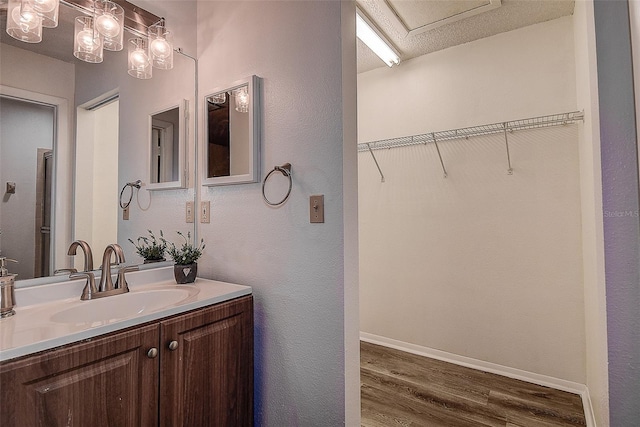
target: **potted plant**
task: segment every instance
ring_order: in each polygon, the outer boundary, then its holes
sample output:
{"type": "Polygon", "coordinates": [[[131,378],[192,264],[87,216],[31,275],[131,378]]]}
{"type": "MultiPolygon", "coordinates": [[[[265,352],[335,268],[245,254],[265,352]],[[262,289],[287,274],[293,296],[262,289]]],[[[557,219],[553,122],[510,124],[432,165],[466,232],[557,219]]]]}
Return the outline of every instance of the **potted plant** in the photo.
{"type": "Polygon", "coordinates": [[[151,230],[147,230],[149,234],[149,237],[139,236],[136,242],[129,238],[128,240],[134,245],[138,254],[144,259],[144,263],[149,263],[154,262],[165,261],[164,255],[167,247],[167,244],[163,237],[163,233],[160,229],[160,237],[157,239],[151,230]]]}
{"type": "Polygon", "coordinates": [[[202,238],[198,246],[194,246],[191,242],[190,232],[188,232],[186,238],[182,232],[177,232],[184,240],[181,246],[177,247],[174,243],[163,240],[168,246],[167,252],[173,259],[175,263],[174,268],[174,273],[175,279],[178,284],[194,283],[197,273],[197,261],[200,257],[205,247],[204,241],[202,238]]]}

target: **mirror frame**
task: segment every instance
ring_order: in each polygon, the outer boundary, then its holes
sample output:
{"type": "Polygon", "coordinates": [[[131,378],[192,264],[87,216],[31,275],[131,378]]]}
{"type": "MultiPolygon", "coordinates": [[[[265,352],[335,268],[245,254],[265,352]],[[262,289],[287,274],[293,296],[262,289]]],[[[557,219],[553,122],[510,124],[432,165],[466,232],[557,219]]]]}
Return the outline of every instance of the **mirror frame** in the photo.
{"type": "Polygon", "coordinates": [[[148,117],[148,131],[147,144],[148,148],[147,157],[147,169],[146,178],[148,181],[146,185],[147,190],[152,191],[175,189],[182,189],[186,188],[188,170],[187,169],[186,143],[188,140],[188,118],[189,114],[188,107],[188,100],[182,99],[179,103],[170,105],[153,112],[148,117]],[[155,183],[151,183],[152,159],[152,149],[151,145],[153,116],[170,110],[178,107],[179,113],[179,128],[178,142],[179,146],[178,155],[178,165],[179,171],[178,180],[155,183]]]}
{"type": "Polygon", "coordinates": [[[214,186],[238,184],[253,183],[260,181],[260,155],[261,135],[260,118],[261,114],[260,79],[255,75],[237,81],[228,86],[215,89],[207,92],[203,99],[203,122],[204,130],[201,145],[201,154],[202,186],[214,186]],[[250,96],[249,107],[249,169],[248,173],[244,174],[216,177],[207,177],[208,145],[208,130],[207,99],[219,93],[232,91],[244,86],[248,86],[248,92],[250,96]]]}

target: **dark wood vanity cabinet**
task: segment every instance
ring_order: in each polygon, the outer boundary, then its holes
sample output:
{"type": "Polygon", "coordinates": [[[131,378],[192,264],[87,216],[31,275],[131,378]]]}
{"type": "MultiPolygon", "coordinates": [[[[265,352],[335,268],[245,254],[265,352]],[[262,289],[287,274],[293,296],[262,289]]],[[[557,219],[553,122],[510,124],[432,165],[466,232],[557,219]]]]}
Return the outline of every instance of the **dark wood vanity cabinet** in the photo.
{"type": "Polygon", "coordinates": [[[252,296],[247,296],[151,323],[12,361],[3,362],[0,366],[0,426],[80,426],[138,427],[144,426],[251,426],[253,419],[253,321],[252,296]]]}

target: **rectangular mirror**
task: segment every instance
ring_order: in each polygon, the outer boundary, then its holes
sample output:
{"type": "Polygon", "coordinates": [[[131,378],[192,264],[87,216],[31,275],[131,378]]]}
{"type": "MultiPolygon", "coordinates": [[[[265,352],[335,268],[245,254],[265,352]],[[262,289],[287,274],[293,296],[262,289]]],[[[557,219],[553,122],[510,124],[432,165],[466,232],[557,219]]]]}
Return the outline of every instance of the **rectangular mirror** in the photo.
{"type": "Polygon", "coordinates": [[[203,185],[210,186],[259,182],[260,113],[259,78],[255,75],[223,88],[215,90],[205,97],[205,133],[203,154],[203,185]]]}
{"type": "Polygon", "coordinates": [[[159,190],[181,188],[185,188],[185,150],[184,145],[187,138],[185,134],[187,129],[186,116],[188,112],[188,101],[182,100],[177,104],[161,110],[149,116],[149,179],[148,190],[159,190]]]}
{"type": "MultiPolygon", "coordinates": [[[[183,170],[195,171],[197,112],[196,61],[186,53],[195,51],[197,7],[196,3],[146,0],[133,0],[137,7],[153,9],[154,16],[164,16],[176,32],[182,49],[175,50],[172,70],[155,70],[151,79],[139,80],[127,74],[127,49],[105,53],[103,63],[87,63],[74,56],[74,19],[83,13],[68,4],[60,4],[58,28],[47,28],[41,43],[25,43],[11,37],[5,32],[6,15],[0,19],[0,134],[0,174],[3,196],[0,206],[0,254],[21,262],[11,266],[10,271],[18,274],[19,286],[32,286],[50,281],[67,280],[69,274],[52,277],[56,269],[83,268],[82,255],[69,256],[67,252],[72,240],[81,239],[91,244],[96,267],[107,244],[117,242],[124,248],[127,264],[143,262],[127,239],[145,235],[147,229],[160,230],[175,238],[175,231],[196,233],[195,225],[174,221],[183,216],[185,202],[194,200],[193,173],[188,175],[183,187],[172,191],[153,194],[147,191],[150,182],[150,114],[181,107],[181,100],[187,99],[177,135],[182,138],[183,170]],[[127,188],[122,197],[125,203],[131,196],[130,217],[125,220],[118,198],[124,185],[138,180],[144,183],[140,189],[127,188]],[[7,183],[13,184],[11,194],[7,194],[7,183]]],[[[173,175],[164,174],[165,183],[185,178],[183,174],[173,175]]]]}

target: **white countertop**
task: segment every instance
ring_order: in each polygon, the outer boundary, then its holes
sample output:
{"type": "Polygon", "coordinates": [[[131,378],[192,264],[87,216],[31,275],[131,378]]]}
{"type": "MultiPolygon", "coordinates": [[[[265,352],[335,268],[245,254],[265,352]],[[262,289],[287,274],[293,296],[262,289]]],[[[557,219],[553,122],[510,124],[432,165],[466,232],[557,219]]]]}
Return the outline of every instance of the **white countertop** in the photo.
{"type": "Polygon", "coordinates": [[[140,324],[251,294],[251,287],[199,278],[192,284],[177,285],[173,277],[173,266],[127,273],[130,293],[106,297],[90,301],[81,301],[80,297],[86,281],[82,280],[68,281],[25,288],[15,289],[16,298],[15,315],[0,320],[0,361],[4,361],[112,332],[140,324]],[[125,318],[118,319],[103,315],[89,322],[84,321],[72,322],[57,322],[53,320],[60,312],[77,308],[82,310],[92,304],[109,299],[113,302],[137,292],[170,290],[179,289],[186,292],[173,292],[185,295],[181,300],[161,308],[147,307],[125,318]]]}

